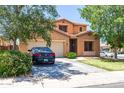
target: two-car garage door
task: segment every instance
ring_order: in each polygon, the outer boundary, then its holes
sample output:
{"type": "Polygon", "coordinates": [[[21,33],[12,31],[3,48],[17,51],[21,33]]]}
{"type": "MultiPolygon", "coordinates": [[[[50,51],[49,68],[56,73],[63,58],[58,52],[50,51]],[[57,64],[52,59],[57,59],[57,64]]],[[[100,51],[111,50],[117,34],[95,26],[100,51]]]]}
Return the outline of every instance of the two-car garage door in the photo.
{"type": "MultiPolygon", "coordinates": [[[[50,48],[51,48],[54,53],[55,51],[56,57],[63,57],[63,55],[64,47],[63,42],[56,42],[52,41],[52,43],[50,44],[52,44],[50,48]]],[[[28,42],[28,49],[31,49],[33,47],[45,47],[46,45],[46,43],[44,42],[28,42]]]]}

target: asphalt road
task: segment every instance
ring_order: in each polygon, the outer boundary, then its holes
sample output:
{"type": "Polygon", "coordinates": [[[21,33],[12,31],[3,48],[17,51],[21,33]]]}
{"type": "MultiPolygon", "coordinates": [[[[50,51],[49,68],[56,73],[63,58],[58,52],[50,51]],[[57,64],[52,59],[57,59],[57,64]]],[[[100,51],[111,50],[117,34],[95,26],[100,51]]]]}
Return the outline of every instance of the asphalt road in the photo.
{"type": "Polygon", "coordinates": [[[78,88],[124,88],[124,82],[120,83],[115,83],[109,84],[97,85],[92,86],[80,87],[78,88]]]}

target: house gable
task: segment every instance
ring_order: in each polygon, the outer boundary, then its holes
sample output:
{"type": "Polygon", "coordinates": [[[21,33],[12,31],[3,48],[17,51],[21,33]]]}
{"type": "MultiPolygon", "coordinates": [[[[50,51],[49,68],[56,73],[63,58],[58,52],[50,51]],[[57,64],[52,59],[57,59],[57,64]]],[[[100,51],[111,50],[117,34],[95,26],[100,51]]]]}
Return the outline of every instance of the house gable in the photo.
{"type": "MultiPolygon", "coordinates": [[[[67,30],[66,33],[71,34],[73,33],[73,27],[74,27],[73,23],[70,22],[64,19],[62,20],[60,20],[56,21],[56,28],[59,29],[60,29],[60,26],[67,26],[67,30]]],[[[63,30],[63,32],[64,32],[64,31],[63,30]]]]}
{"type": "Polygon", "coordinates": [[[61,30],[63,29],[61,29],[63,25],[64,29],[67,29],[67,31],[63,30],[65,31],[62,31],[70,34],[75,34],[86,31],[87,29],[87,25],[85,24],[83,24],[72,22],[66,19],[58,19],[60,20],[56,20],[56,28],[61,30]]]}
{"type": "Polygon", "coordinates": [[[77,38],[78,48],[77,53],[78,51],[78,56],[99,56],[100,46],[100,41],[98,37],[93,35],[93,32],[85,32],[83,33],[77,34],[77,38]],[[92,51],[85,51],[85,43],[88,42],[92,42],[92,51]]]}
{"type": "Polygon", "coordinates": [[[54,39],[57,40],[62,40],[69,39],[70,35],[57,29],[53,29],[55,30],[51,33],[51,37],[53,41],[54,39]]]}

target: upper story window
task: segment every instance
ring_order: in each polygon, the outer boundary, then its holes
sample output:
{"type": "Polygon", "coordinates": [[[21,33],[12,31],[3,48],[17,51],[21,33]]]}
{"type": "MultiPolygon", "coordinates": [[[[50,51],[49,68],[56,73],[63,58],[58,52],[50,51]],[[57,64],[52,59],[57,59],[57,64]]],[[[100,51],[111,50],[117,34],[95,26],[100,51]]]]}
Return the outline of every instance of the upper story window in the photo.
{"type": "Polygon", "coordinates": [[[67,32],[67,26],[65,25],[59,25],[59,29],[65,32],[67,32]]]}
{"type": "Polygon", "coordinates": [[[80,32],[82,32],[82,27],[80,27],[80,32]]]}

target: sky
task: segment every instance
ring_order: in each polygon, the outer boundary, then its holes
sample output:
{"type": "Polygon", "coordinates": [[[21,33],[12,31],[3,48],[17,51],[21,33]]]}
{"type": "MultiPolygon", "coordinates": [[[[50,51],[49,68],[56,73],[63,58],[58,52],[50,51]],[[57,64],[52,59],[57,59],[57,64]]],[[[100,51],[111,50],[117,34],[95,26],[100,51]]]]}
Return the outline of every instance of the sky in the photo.
{"type": "Polygon", "coordinates": [[[82,18],[81,17],[80,12],[79,14],[78,8],[82,8],[85,6],[81,5],[57,5],[56,7],[58,12],[60,16],[60,18],[65,18],[69,20],[74,22],[88,24],[89,26],[89,23],[85,20],[82,18]]]}

